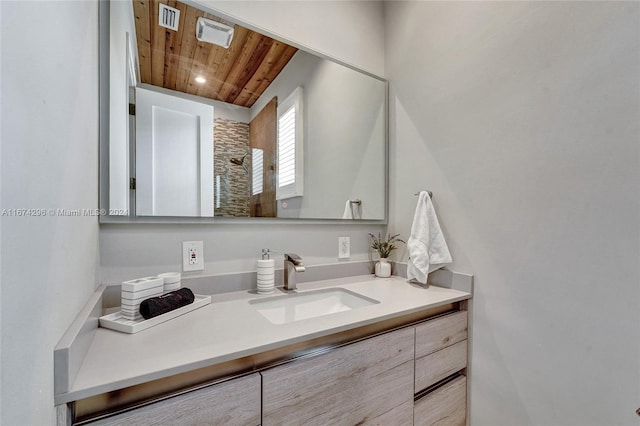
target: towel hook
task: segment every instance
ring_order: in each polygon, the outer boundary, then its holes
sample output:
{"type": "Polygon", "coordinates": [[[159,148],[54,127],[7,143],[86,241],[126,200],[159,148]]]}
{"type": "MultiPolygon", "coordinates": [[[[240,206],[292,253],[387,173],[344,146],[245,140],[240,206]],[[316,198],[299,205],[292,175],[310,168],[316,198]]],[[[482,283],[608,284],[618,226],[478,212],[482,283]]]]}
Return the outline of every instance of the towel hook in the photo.
{"type": "Polygon", "coordinates": [[[348,201],[352,204],[361,205],[362,203],[363,202],[359,199],[354,199],[356,200],[350,200],[348,201]]]}
{"type": "MultiPolygon", "coordinates": [[[[433,199],[433,195],[432,191],[426,191],[431,199],[432,197],[433,199]]],[[[413,195],[416,196],[417,196],[421,193],[419,192],[418,192],[413,195]]]]}

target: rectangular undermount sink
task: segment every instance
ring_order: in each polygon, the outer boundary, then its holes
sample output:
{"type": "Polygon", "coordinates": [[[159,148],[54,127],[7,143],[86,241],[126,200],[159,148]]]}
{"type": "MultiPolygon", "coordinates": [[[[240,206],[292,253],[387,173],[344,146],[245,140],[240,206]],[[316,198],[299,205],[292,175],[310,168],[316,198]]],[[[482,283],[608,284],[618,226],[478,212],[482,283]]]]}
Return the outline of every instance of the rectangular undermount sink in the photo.
{"type": "Polygon", "coordinates": [[[261,299],[254,299],[249,302],[260,314],[274,324],[283,324],[306,319],[314,318],[340,312],[347,311],[377,304],[379,301],[342,288],[331,288],[300,293],[293,293],[261,299]]]}

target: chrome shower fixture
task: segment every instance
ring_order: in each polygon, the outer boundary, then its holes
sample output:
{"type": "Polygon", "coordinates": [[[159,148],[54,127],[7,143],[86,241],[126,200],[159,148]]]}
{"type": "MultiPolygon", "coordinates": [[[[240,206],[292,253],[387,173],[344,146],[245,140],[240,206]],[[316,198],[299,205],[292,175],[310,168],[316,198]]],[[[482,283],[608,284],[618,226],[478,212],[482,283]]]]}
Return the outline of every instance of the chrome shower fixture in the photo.
{"type": "Polygon", "coordinates": [[[244,164],[245,159],[248,154],[246,154],[240,159],[236,157],[230,159],[230,162],[235,165],[243,166],[244,164]]]}
{"type": "Polygon", "coordinates": [[[241,159],[236,157],[234,157],[229,160],[232,164],[240,166],[244,169],[247,174],[249,174],[249,172],[246,164],[244,164],[246,158],[248,154],[245,154],[241,159]]]}

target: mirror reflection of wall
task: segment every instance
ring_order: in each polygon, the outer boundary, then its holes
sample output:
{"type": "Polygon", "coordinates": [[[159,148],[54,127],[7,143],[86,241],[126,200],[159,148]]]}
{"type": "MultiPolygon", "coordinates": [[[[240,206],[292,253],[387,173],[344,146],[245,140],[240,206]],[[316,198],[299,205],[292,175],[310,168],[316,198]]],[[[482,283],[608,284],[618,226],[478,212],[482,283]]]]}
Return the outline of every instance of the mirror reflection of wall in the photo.
{"type": "MultiPolygon", "coordinates": [[[[146,201],[138,210],[138,215],[187,216],[207,216],[193,213],[193,209],[177,208],[167,210],[154,208],[166,198],[175,198],[177,204],[184,205],[184,195],[192,192],[195,186],[200,188],[199,199],[208,202],[210,196],[214,216],[227,217],[275,216],[275,200],[272,192],[264,191],[252,202],[250,193],[251,179],[250,108],[296,52],[295,48],[179,2],[172,2],[168,9],[161,1],[130,3],[130,16],[135,18],[135,49],[137,53],[131,62],[137,70],[142,86],[151,91],[214,106],[213,155],[196,161],[194,167],[207,170],[203,163],[210,160],[213,165],[213,176],[204,176],[201,181],[187,185],[181,194],[171,193],[163,194],[152,192],[162,182],[179,182],[188,171],[184,165],[172,170],[157,167],[148,186],[138,178],[136,202],[146,201]],[[230,32],[223,40],[215,38],[221,26],[230,32]],[[202,188],[208,188],[212,178],[212,194],[204,194],[202,188]],[[164,16],[170,18],[167,22],[162,21],[164,16]]],[[[149,151],[161,152],[160,142],[185,147],[185,138],[178,134],[172,138],[181,141],[164,141],[159,130],[145,127],[141,132],[153,135],[149,151]]],[[[164,120],[163,129],[175,127],[179,122],[166,123],[166,106],[153,108],[151,124],[164,120]]],[[[144,170],[150,154],[136,148],[136,171],[144,170]]],[[[173,110],[176,116],[191,115],[190,111],[173,110]]],[[[179,156],[181,151],[173,151],[175,156],[179,156]]],[[[122,8],[122,4],[116,4],[115,8],[122,8]]]]}

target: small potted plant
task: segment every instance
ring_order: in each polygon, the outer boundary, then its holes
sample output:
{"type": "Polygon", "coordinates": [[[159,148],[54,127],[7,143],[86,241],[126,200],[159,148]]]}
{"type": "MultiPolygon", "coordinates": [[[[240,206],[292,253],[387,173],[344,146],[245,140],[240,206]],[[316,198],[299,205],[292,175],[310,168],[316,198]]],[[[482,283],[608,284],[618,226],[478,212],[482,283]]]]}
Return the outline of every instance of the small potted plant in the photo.
{"type": "Polygon", "coordinates": [[[401,234],[390,235],[389,233],[384,240],[379,232],[377,237],[369,232],[369,234],[371,241],[371,248],[378,252],[380,258],[375,266],[375,275],[379,277],[389,277],[391,274],[391,266],[388,258],[393,250],[397,249],[396,243],[400,242],[405,243],[399,236],[401,234]]]}

